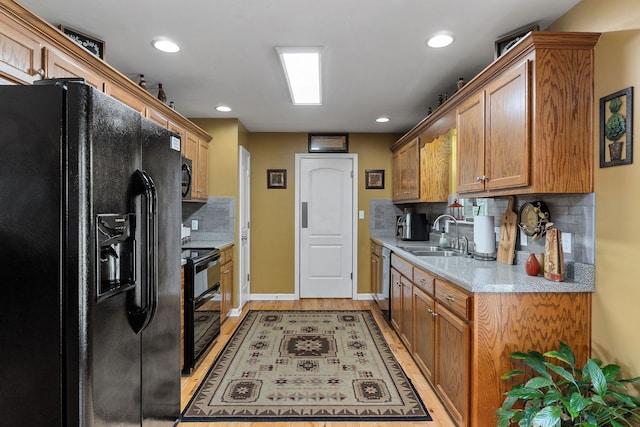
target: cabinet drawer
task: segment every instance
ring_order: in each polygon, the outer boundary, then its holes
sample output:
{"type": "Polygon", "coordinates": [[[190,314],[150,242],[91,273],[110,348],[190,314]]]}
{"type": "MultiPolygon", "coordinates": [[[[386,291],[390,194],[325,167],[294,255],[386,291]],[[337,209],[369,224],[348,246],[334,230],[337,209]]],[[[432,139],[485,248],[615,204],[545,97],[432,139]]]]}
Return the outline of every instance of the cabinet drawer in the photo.
{"type": "Polygon", "coordinates": [[[381,245],[378,244],[372,241],[371,244],[371,253],[377,255],[379,258],[381,255],[381,245]]]}
{"type": "Polygon", "coordinates": [[[469,320],[470,317],[471,297],[455,286],[439,279],[435,279],[435,294],[436,298],[441,305],[446,307],[451,311],[464,319],[469,320]]]}
{"type": "Polygon", "coordinates": [[[221,256],[220,263],[222,265],[228,262],[232,261],[233,255],[233,248],[231,247],[220,251],[221,256]]]}
{"type": "Polygon", "coordinates": [[[429,294],[433,296],[434,294],[434,282],[435,278],[430,274],[414,266],[413,273],[413,278],[414,284],[429,294]]]}
{"type": "Polygon", "coordinates": [[[392,253],[391,258],[391,265],[403,275],[413,281],[413,265],[407,261],[392,253]]]}

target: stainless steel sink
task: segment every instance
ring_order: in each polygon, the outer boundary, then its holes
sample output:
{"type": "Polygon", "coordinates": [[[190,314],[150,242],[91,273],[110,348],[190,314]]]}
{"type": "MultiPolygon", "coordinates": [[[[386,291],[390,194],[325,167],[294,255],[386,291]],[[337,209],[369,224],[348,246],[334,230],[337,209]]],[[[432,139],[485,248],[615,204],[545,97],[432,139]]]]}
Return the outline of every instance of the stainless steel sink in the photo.
{"type": "Polygon", "coordinates": [[[449,249],[442,248],[437,246],[411,247],[407,246],[398,246],[402,249],[414,255],[419,257],[446,256],[456,256],[460,255],[456,251],[449,249]]]}
{"type": "Polygon", "coordinates": [[[457,256],[461,255],[457,252],[452,250],[438,250],[436,251],[419,251],[411,252],[415,255],[419,257],[425,257],[442,256],[446,257],[453,256],[457,256]]]}

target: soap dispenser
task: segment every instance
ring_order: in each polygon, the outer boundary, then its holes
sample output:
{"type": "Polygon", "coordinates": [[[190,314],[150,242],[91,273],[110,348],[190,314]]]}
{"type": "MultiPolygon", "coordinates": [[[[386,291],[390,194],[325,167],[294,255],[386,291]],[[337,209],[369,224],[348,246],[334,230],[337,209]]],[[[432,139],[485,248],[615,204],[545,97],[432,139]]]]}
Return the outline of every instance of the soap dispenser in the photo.
{"type": "Polygon", "coordinates": [[[439,246],[443,248],[447,247],[447,240],[444,232],[442,232],[439,241],[439,246]]]}

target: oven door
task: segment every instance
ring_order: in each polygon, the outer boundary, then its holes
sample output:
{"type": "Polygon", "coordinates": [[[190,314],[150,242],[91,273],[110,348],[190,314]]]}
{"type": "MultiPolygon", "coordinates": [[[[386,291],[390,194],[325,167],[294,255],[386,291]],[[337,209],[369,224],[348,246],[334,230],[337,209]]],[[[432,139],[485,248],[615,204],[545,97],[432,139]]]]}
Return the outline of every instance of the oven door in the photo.
{"type": "Polygon", "coordinates": [[[192,187],[193,177],[192,160],[182,156],[181,169],[181,188],[182,200],[191,200],[192,187]]]}
{"type": "Polygon", "coordinates": [[[220,284],[218,281],[217,285],[210,289],[200,296],[194,302],[193,329],[193,359],[195,363],[200,358],[220,332],[220,315],[221,303],[220,284]]]}

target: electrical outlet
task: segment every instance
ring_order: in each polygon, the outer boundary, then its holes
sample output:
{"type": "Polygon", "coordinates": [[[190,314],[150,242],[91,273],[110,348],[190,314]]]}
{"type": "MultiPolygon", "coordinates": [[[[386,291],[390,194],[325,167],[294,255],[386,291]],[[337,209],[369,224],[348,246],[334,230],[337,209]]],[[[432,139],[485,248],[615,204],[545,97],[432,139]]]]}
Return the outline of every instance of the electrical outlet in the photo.
{"type": "Polygon", "coordinates": [[[572,245],[571,233],[567,233],[563,232],[562,234],[562,238],[563,252],[566,253],[571,253],[571,243],[572,245]]]}
{"type": "Polygon", "coordinates": [[[520,232],[520,242],[521,246],[526,246],[528,245],[527,236],[521,229],[520,232]]]}
{"type": "Polygon", "coordinates": [[[194,218],[191,222],[191,229],[194,231],[198,230],[199,226],[199,221],[195,219],[194,218]]]}

